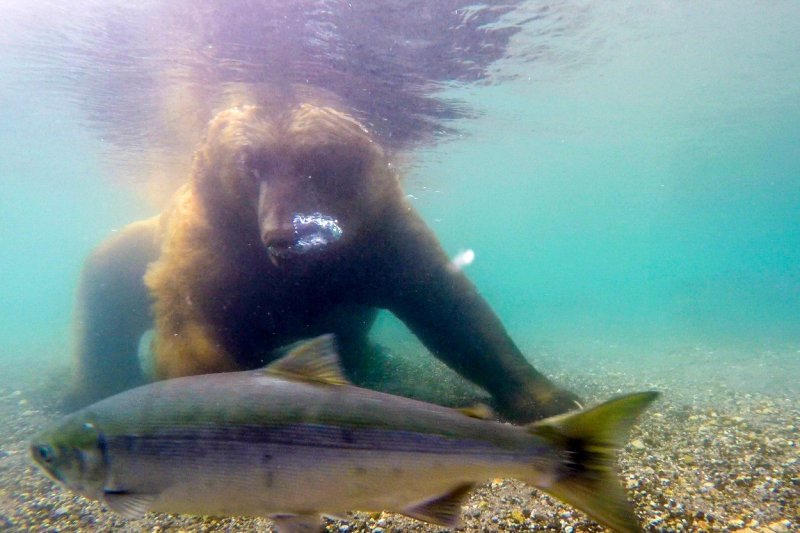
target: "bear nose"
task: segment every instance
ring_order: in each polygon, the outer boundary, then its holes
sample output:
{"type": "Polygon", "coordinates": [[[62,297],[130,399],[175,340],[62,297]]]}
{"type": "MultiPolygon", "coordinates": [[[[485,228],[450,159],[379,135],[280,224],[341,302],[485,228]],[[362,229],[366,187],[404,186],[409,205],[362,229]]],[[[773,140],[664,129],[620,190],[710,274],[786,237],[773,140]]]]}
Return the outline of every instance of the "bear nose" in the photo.
{"type": "Polygon", "coordinates": [[[292,246],[296,243],[296,237],[294,229],[292,226],[284,226],[277,228],[269,228],[264,230],[261,237],[262,239],[262,243],[268,248],[288,248],[292,246]]]}

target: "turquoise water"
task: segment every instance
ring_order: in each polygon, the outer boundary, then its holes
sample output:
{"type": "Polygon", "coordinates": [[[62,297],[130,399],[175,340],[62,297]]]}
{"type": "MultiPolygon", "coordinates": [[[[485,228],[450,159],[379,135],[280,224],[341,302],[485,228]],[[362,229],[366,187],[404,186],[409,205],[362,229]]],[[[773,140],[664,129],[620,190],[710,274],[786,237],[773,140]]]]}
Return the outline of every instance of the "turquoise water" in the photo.
{"type": "Polygon", "coordinates": [[[112,185],[99,167],[97,141],[84,129],[76,125],[76,116],[52,101],[43,111],[38,100],[43,96],[34,89],[26,95],[5,90],[0,95],[3,106],[0,135],[0,184],[2,188],[0,224],[0,259],[4,268],[0,292],[4,303],[0,309],[0,350],[3,364],[27,364],[31,361],[69,361],[70,331],[73,298],[80,269],[86,254],[109,233],[151,210],[133,198],[127,189],[112,185]]]}
{"type": "MultiPolygon", "coordinates": [[[[111,530],[247,529],[246,522],[179,519],[157,515],[129,523],[50,484],[28,463],[28,438],[58,413],[54,404],[71,364],[73,302],[84,257],[101,241],[130,222],[160,212],[168,192],[183,180],[204,124],[232,84],[269,81],[269,75],[286,76],[292,83],[318,83],[360,114],[397,157],[408,196],[452,256],[471,249],[476,259],[465,270],[534,365],[591,402],[628,390],[658,389],[664,393],[622,456],[628,491],[646,530],[730,531],[756,523],[797,527],[797,413],[800,366],[800,2],[705,1],[701,2],[513,2],[495,10],[458,1],[390,0],[368,3],[309,0],[144,1],[131,4],[106,0],[10,2],[0,7],[0,530],[111,530]]],[[[498,482],[469,501],[469,530],[491,530],[514,510],[533,530],[567,528],[597,532],[593,525],[536,498],[528,488],[511,488],[498,482]]],[[[410,332],[385,312],[372,333],[391,353],[431,361],[410,332]]],[[[431,389],[459,385],[442,374],[398,366],[400,378],[431,389]]],[[[367,531],[384,521],[361,517],[367,531]]]]}
{"type": "MultiPolygon", "coordinates": [[[[790,345],[800,340],[800,36],[797,4],[705,3],[701,5],[653,4],[646,7],[634,2],[600,6],[592,4],[559,4],[559,15],[568,21],[560,31],[538,33],[553,21],[534,22],[511,40],[510,50],[534,59],[526,64],[509,57],[494,64],[488,83],[452,85],[441,96],[461,99],[481,114],[476,118],[456,121],[462,133],[411,150],[406,188],[449,252],[473,248],[477,258],[467,271],[521,345],[566,345],[588,350],[599,342],[664,349],[693,343],[790,345]]],[[[47,83],[20,85],[10,77],[26,71],[13,56],[4,58],[5,82],[0,85],[1,264],[0,354],[27,360],[34,354],[66,359],[69,350],[71,302],[83,257],[105,234],[156,210],[126,183],[112,177],[103,151],[106,140],[87,123],[73,96],[47,83]]]]}
{"type": "Polygon", "coordinates": [[[794,4],[753,5],[741,2],[638,6],[588,7],[586,26],[553,40],[564,51],[529,65],[529,78],[463,91],[486,115],[469,124],[469,136],[426,151],[415,174],[429,187],[418,204],[451,251],[471,247],[477,254],[469,273],[520,342],[568,344],[584,352],[599,344],[620,344],[660,351],[702,342],[713,346],[796,345],[800,331],[800,48],[794,4]]]}

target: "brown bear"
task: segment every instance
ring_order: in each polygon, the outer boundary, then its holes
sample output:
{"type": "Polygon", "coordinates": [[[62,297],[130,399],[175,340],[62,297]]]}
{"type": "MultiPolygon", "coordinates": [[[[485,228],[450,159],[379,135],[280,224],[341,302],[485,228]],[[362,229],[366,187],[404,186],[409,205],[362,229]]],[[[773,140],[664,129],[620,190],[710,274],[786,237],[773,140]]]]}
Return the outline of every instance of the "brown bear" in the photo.
{"type": "Polygon", "coordinates": [[[433,234],[407,201],[391,161],[367,130],[351,116],[328,107],[304,104],[275,113],[257,105],[239,105],[220,112],[211,122],[195,157],[189,182],[177,192],[171,206],[160,216],[130,225],[95,251],[85,265],[79,292],[78,308],[77,383],[72,398],[74,406],[115,393],[145,380],[137,355],[141,336],[155,325],[152,346],[155,379],[195,374],[250,369],[263,365],[276,356],[273,350],[301,339],[331,332],[336,335],[346,372],[357,382],[369,366],[367,336],[378,309],[387,309],[401,319],[436,357],[490,393],[503,416],[515,421],[526,421],[574,408],[576,396],[553,385],[526,361],[486,302],[462,272],[449,267],[450,261],[433,234]]]}

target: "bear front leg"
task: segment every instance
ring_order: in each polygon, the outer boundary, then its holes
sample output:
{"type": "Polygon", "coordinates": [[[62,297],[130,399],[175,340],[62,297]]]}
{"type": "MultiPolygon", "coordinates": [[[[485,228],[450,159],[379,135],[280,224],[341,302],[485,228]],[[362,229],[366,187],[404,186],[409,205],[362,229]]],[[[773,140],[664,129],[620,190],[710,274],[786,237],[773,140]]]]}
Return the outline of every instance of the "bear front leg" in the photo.
{"type": "Polygon", "coordinates": [[[491,394],[501,415],[514,422],[528,422],[580,407],[576,395],[555,385],[528,362],[507,333],[500,320],[464,274],[451,266],[447,257],[433,234],[414,211],[404,208],[386,225],[382,240],[384,261],[374,271],[381,273],[380,291],[385,306],[400,318],[436,357],[459,373],[491,394]]]}
{"type": "Polygon", "coordinates": [[[74,347],[75,367],[72,385],[63,402],[65,409],[72,410],[143,383],[144,379],[138,359],[138,348],[141,337],[152,325],[149,294],[142,279],[149,263],[157,257],[159,250],[157,235],[157,218],[130,224],[92,252],[85,262],[78,288],[75,313],[75,342],[74,347]]]}
{"type": "Polygon", "coordinates": [[[398,297],[391,308],[409,327],[435,356],[464,377],[483,388],[492,395],[498,412],[510,422],[525,423],[580,407],[578,396],[555,385],[529,363],[510,338],[500,321],[469,281],[460,274],[443,273],[424,278],[435,282],[414,287],[409,283],[402,296],[398,297]]]}

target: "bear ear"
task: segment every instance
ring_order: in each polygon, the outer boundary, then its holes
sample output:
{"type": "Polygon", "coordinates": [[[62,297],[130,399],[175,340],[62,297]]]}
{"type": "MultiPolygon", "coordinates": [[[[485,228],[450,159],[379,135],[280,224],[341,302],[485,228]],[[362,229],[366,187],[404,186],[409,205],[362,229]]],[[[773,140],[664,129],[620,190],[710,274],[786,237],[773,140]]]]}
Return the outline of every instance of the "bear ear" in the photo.
{"type": "Polygon", "coordinates": [[[300,344],[288,352],[285,356],[263,368],[260,372],[289,379],[306,381],[332,385],[346,385],[350,383],[344,375],[341,367],[338,353],[335,344],[334,334],[325,334],[300,344]]]}

